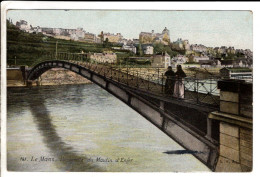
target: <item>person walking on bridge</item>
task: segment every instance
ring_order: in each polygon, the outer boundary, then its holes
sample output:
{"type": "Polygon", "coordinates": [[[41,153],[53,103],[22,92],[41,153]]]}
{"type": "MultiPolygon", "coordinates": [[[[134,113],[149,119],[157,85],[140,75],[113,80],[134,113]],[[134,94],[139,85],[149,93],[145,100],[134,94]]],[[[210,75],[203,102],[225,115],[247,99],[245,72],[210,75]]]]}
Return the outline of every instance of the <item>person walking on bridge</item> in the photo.
{"type": "Polygon", "coordinates": [[[183,78],[187,76],[186,75],[184,71],[183,72],[182,67],[181,65],[177,65],[177,70],[175,74],[176,79],[174,88],[174,92],[173,96],[179,98],[184,98],[184,94],[185,86],[184,88],[183,78]]]}
{"type": "Polygon", "coordinates": [[[168,66],[168,69],[165,73],[166,78],[167,76],[165,86],[165,94],[169,95],[173,95],[174,91],[174,81],[175,83],[174,78],[175,74],[174,71],[173,71],[171,66],[168,66]]]}

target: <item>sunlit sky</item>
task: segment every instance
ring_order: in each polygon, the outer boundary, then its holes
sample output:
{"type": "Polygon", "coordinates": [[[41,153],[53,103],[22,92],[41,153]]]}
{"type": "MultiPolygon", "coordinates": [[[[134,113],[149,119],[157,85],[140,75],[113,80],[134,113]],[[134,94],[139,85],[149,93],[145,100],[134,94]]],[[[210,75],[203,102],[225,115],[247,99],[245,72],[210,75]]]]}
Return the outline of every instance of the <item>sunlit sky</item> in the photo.
{"type": "Polygon", "coordinates": [[[188,39],[191,44],[202,44],[210,47],[225,46],[234,46],[235,48],[248,49],[253,49],[253,14],[249,11],[158,11],[139,11],[129,10],[127,11],[113,10],[43,10],[9,10],[6,17],[12,19],[13,23],[22,19],[26,21],[33,26],[60,28],[72,28],[83,27],[86,32],[90,32],[98,35],[101,31],[113,33],[117,33],[119,32],[127,39],[139,38],[139,32],[151,32],[151,30],[161,33],[166,26],[170,31],[170,35],[171,41],[176,41],[177,38],[188,39]]]}

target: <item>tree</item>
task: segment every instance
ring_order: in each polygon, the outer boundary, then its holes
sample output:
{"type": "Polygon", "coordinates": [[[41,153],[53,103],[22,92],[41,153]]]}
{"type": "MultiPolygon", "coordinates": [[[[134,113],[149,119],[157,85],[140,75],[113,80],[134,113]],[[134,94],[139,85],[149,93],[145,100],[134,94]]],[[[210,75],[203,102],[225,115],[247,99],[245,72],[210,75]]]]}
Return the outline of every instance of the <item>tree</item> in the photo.
{"type": "Polygon", "coordinates": [[[139,50],[139,56],[143,56],[143,52],[141,43],[139,43],[138,52],[139,50]]]}
{"type": "Polygon", "coordinates": [[[154,49],[154,53],[160,53],[165,52],[164,45],[161,43],[154,43],[153,45],[154,49]]]}
{"type": "Polygon", "coordinates": [[[109,39],[107,37],[103,43],[103,47],[106,48],[113,46],[112,45],[109,41],[109,39]]]}

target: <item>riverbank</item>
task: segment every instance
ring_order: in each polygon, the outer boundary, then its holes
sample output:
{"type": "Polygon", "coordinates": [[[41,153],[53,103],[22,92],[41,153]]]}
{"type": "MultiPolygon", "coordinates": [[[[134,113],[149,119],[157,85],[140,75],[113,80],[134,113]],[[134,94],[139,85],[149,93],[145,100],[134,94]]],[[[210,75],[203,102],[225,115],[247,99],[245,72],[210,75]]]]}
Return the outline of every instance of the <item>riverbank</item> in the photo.
{"type": "MultiPolygon", "coordinates": [[[[91,84],[92,82],[85,78],[71,71],[60,68],[55,68],[45,72],[39,79],[40,86],[41,85],[45,86],[64,85],[91,84]]],[[[26,87],[26,83],[19,77],[10,79],[9,80],[7,76],[7,87],[9,88],[22,87],[26,87]]],[[[34,82],[32,86],[38,86],[34,82]]],[[[15,71],[15,70],[12,72],[18,72],[17,70],[15,71]]],[[[21,72],[20,70],[18,71],[21,72]]]]}
{"type": "MultiPolygon", "coordinates": [[[[88,84],[92,83],[92,82],[85,78],[71,71],[61,68],[54,68],[50,70],[41,75],[41,76],[38,81],[39,81],[39,85],[47,86],[60,85],[67,85],[88,84]]],[[[211,77],[218,76],[218,70],[215,69],[214,71],[209,69],[201,68],[184,68],[184,72],[186,73],[188,77],[193,77],[199,79],[203,79],[211,77]]],[[[12,69],[8,70],[7,75],[7,87],[26,87],[26,83],[24,83],[21,70],[17,68],[18,69],[12,69]]],[[[155,77],[159,75],[160,76],[164,75],[167,69],[163,68],[158,69],[154,68],[131,68],[127,71],[130,73],[134,73],[138,71],[139,75],[145,74],[143,75],[154,75],[155,77]]],[[[121,68],[121,71],[126,72],[127,68],[121,68]]],[[[32,86],[37,86],[36,82],[34,82],[32,86]]]]}

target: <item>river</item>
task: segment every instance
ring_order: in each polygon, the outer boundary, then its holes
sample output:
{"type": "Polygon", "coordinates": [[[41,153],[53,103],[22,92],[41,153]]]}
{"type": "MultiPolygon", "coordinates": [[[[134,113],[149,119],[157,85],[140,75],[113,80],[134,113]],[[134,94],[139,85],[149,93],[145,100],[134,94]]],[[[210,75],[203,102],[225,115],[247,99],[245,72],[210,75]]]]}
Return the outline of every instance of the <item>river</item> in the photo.
{"type": "Polygon", "coordinates": [[[210,171],[207,167],[194,157],[188,153],[179,145],[140,115],[116,98],[104,90],[93,84],[79,85],[47,86],[28,88],[8,88],[7,97],[7,166],[9,171],[87,171],[132,172],[181,172],[204,171],[210,171]]]}

